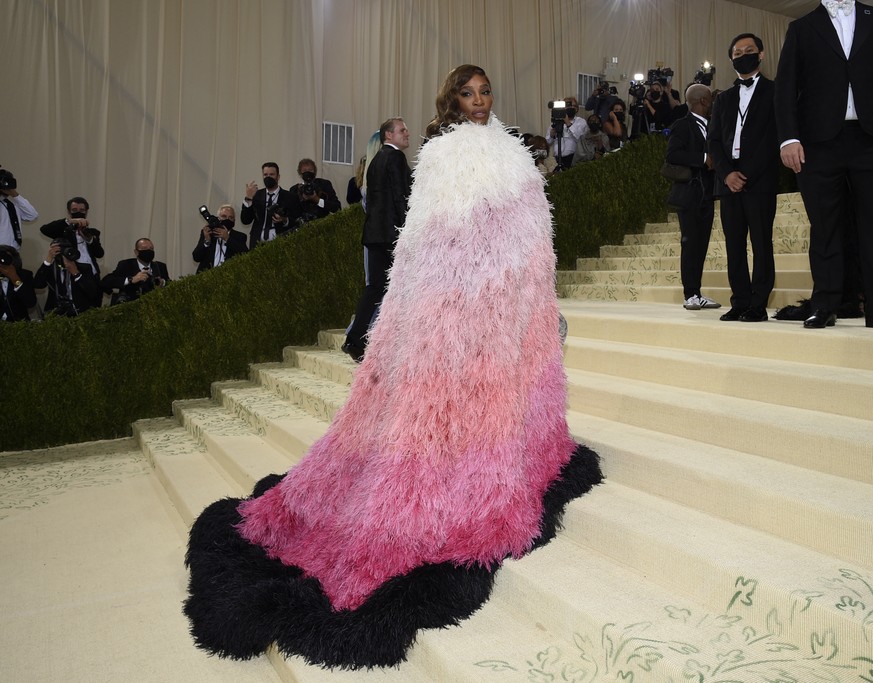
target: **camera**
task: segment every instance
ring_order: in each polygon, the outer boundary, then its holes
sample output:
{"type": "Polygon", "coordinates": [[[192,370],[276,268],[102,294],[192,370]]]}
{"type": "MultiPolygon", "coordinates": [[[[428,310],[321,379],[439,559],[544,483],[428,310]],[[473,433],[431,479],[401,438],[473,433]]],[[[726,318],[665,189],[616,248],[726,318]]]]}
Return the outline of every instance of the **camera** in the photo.
{"type": "Polygon", "coordinates": [[[551,111],[551,120],[553,124],[563,124],[565,116],[569,116],[571,118],[576,117],[577,111],[574,107],[568,106],[565,100],[561,99],[547,102],[547,106],[551,111]]]}
{"type": "Polygon", "coordinates": [[[301,176],[303,180],[302,187],[302,193],[305,195],[314,195],[316,191],[314,183],[315,177],[315,173],[311,171],[305,171],[301,176]]]}
{"type": "Polygon", "coordinates": [[[18,266],[16,257],[18,253],[13,248],[2,244],[0,247],[0,265],[9,266],[13,265],[18,266]]]}
{"type": "Polygon", "coordinates": [[[647,78],[644,84],[650,86],[657,82],[664,86],[670,85],[674,72],[671,68],[656,68],[654,69],[649,69],[647,73],[647,78]]]}
{"type": "Polygon", "coordinates": [[[63,259],[65,258],[71,261],[78,261],[81,255],[76,245],[75,235],[71,239],[65,230],[65,235],[53,241],[52,244],[56,245],[60,248],[60,252],[55,257],[56,263],[60,266],[64,266],[63,259]]]}
{"type": "Polygon", "coordinates": [[[198,210],[200,214],[206,222],[210,229],[214,230],[220,227],[220,222],[219,218],[212,214],[206,205],[201,205],[198,210]]]}
{"type": "Polygon", "coordinates": [[[641,99],[645,97],[646,91],[646,87],[645,82],[633,80],[631,79],[628,91],[629,96],[637,99],[641,99]]]}
{"type": "Polygon", "coordinates": [[[17,189],[17,181],[11,171],[0,168],[0,191],[5,190],[13,190],[17,189]]]}
{"type": "MultiPolygon", "coordinates": [[[[283,219],[287,217],[287,211],[286,207],[277,204],[270,207],[270,214],[271,218],[278,218],[283,219]]],[[[307,194],[314,194],[314,187],[311,192],[307,192],[307,194]]]]}

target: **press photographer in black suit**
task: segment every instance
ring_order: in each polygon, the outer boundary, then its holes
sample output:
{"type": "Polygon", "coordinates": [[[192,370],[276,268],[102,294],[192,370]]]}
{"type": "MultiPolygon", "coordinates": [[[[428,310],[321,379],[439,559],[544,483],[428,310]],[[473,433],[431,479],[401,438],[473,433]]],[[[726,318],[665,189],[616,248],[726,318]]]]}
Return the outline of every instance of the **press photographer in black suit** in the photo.
{"type": "Polygon", "coordinates": [[[762,40],[753,34],[745,33],[734,38],[729,48],[729,57],[740,78],[733,87],[722,92],[715,101],[707,138],[708,148],[716,175],[714,194],[720,198],[720,209],[728,262],[728,277],[732,292],[730,309],[719,318],[724,321],[762,322],[768,319],[766,307],[775,282],[775,270],[772,237],[779,169],[779,149],[774,108],[775,85],[759,72],[764,53],[762,40]],[[753,272],[750,278],[747,251],[747,238],[751,240],[753,255],[753,272]]]}
{"type": "Polygon", "coordinates": [[[114,271],[103,278],[101,284],[105,292],[112,294],[111,305],[134,300],[155,289],[166,286],[170,279],[166,265],[162,262],[154,260],[155,254],[153,242],[148,238],[140,238],[135,244],[134,250],[135,258],[120,260],[114,271]]]}
{"type": "Polygon", "coordinates": [[[296,229],[309,222],[339,211],[341,207],[339,199],[329,179],[317,178],[317,166],[313,160],[306,158],[299,160],[297,170],[302,182],[290,188],[289,193],[289,218],[292,229],[296,229]]]}
{"type": "Polygon", "coordinates": [[[844,231],[854,222],[857,227],[859,254],[864,285],[866,326],[873,327],[873,162],[873,8],[852,0],[825,0],[815,10],[789,25],[779,62],[776,80],[776,112],[783,164],[795,171],[811,226],[809,257],[814,284],[811,301],[814,312],[804,323],[805,328],[823,328],[836,324],[836,310],[841,302],[844,277],[844,231]]]}
{"type": "Polygon", "coordinates": [[[45,260],[34,276],[34,289],[48,288],[45,308],[47,312],[70,317],[75,316],[95,306],[95,301],[101,301],[102,293],[98,281],[90,265],[79,261],[80,254],[74,242],[65,237],[52,242],[45,260]]]}
{"type": "Polygon", "coordinates": [[[267,162],[262,165],[262,176],[265,187],[260,189],[255,181],[247,183],[240,216],[242,225],[251,225],[249,237],[249,248],[252,249],[260,243],[270,241],[295,227],[289,218],[291,194],[279,185],[280,179],[279,166],[274,162],[267,162]]]}
{"type": "Polygon", "coordinates": [[[0,245],[0,321],[12,322],[30,319],[29,311],[37,306],[37,301],[33,283],[33,276],[31,272],[23,268],[19,252],[12,245],[0,245]]]}
{"type": "Polygon", "coordinates": [[[203,226],[197,244],[192,253],[192,259],[199,264],[196,272],[199,273],[222,264],[228,259],[248,251],[245,235],[234,229],[235,223],[235,211],[233,206],[226,204],[220,207],[215,217],[209,220],[219,219],[214,226],[209,224],[203,226]]]}

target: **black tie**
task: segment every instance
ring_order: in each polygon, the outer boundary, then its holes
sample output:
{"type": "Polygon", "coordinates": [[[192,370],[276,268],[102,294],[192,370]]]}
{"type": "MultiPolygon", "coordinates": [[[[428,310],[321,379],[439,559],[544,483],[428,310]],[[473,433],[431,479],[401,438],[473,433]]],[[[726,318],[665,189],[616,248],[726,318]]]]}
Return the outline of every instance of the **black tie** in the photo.
{"type": "Polygon", "coordinates": [[[10,199],[6,198],[4,201],[9,217],[10,222],[16,242],[20,245],[22,242],[22,236],[17,212],[14,205],[10,199]]]}
{"type": "Polygon", "coordinates": [[[742,85],[746,87],[751,87],[754,83],[755,79],[753,77],[746,79],[736,79],[734,83],[736,85],[742,85]]]}
{"type": "Polygon", "coordinates": [[[266,206],[265,221],[263,231],[263,241],[265,242],[269,240],[269,234],[272,222],[271,218],[271,208],[273,205],[273,200],[274,194],[269,192],[266,206]]]}

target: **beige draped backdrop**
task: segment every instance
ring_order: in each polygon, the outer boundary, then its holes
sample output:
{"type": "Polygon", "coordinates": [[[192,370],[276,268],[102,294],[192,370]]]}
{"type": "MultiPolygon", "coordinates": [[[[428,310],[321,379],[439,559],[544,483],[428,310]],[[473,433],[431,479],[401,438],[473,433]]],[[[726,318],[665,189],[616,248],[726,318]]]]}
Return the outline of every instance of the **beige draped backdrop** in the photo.
{"type": "MultiPolygon", "coordinates": [[[[498,117],[527,131],[543,132],[547,125],[546,100],[575,93],[578,73],[601,74],[606,57],[618,57],[618,70],[629,77],[660,64],[674,68],[676,84],[686,84],[704,59],[719,67],[715,86],[726,87],[734,78],[726,53],[730,39],[739,32],[755,32],[766,42],[765,73],[772,75],[789,18],[721,0],[5,0],[0,11],[0,163],[17,175],[20,191],[40,212],[38,221],[25,225],[24,264],[34,270],[46,253],[49,241],[38,233],[39,224],[64,216],[66,199],[81,194],[91,201],[91,223],[103,231],[103,273],[111,271],[119,259],[131,256],[135,238],[149,236],[174,277],[194,273],[191,254],[201,226],[198,205],[241,204],[245,182],[260,178],[260,163],[274,160],[280,165],[282,187],[295,184],[297,160],[310,156],[319,163],[319,175],[332,181],[343,202],[353,166],[321,163],[321,121],[354,125],[356,158],[363,154],[368,136],[390,115],[403,115],[415,136],[432,116],[435,90],[451,66],[470,61],[484,66],[494,85],[498,117]]],[[[408,155],[413,162],[419,141],[414,140],[408,155]]],[[[628,91],[626,79],[618,84],[622,96],[628,91]]]]}

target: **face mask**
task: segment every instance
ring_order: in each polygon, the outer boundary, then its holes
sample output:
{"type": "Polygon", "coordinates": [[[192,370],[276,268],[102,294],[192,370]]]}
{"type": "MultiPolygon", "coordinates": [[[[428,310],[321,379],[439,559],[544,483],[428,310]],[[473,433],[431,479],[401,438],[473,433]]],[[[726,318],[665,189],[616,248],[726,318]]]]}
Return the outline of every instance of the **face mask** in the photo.
{"type": "Polygon", "coordinates": [[[661,98],[661,92],[653,92],[652,97],[653,100],[655,101],[659,101],[661,98]]]}
{"type": "Polygon", "coordinates": [[[154,260],[155,254],[154,250],[142,250],[138,252],[138,258],[141,262],[146,263],[150,263],[154,260]]]}
{"type": "Polygon", "coordinates": [[[623,122],[625,117],[625,113],[623,112],[612,112],[614,113],[616,118],[619,122],[623,122]]]}
{"type": "Polygon", "coordinates": [[[739,74],[748,74],[756,71],[761,62],[759,53],[753,53],[749,54],[745,54],[732,60],[732,64],[735,71],[739,74]]]}
{"type": "Polygon", "coordinates": [[[588,122],[589,129],[593,132],[597,132],[599,131],[601,127],[600,123],[599,123],[595,121],[592,121],[588,122]]]}
{"type": "Polygon", "coordinates": [[[74,212],[70,214],[72,219],[83,219],[87,217],[87,213],[85,212],[74,212]]]}
{"type": "Polygon", "coordinates": [[[220,221],[220,225],[224,227],[229,230],[231,230],[235,225],[235,221],[230,219],[224,219],[220,221]]]}
{"type": "Polygon", "coordinates": [[[271,190],[276,188],[278,184],[277,180],[271,176],[265,176],[264,179],[264,184],[266,188],[271,190]]]}

